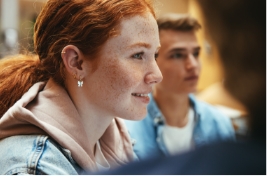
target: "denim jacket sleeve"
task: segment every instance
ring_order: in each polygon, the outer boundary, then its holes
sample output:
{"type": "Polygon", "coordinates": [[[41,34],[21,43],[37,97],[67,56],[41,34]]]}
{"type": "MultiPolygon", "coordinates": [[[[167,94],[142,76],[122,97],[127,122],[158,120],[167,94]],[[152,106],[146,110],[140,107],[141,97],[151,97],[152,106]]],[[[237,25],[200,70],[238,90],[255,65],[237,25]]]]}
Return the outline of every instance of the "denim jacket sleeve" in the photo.
{"type": "Polygon", "coordinates": [[[76,175],[83,171],[76,163],[72,158],[69,150],[63,148],[52,140],[47,136],[41,135],[17,135],[0,140],[0,173],[1,175],[8,174],[6,175],[21,174],[28,174],[43,175],[47,174],[58,175],[64,174],[71,175],[76,175]]]}

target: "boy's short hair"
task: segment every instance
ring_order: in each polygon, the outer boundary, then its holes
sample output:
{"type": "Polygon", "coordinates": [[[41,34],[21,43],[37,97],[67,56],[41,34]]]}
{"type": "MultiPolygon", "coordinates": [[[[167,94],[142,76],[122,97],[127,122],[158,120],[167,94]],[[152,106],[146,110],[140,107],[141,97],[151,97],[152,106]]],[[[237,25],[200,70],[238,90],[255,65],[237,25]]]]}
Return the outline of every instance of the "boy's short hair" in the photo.
{"type": "Polygon", "coordinates": [[[179,14],[173,13],[170,13],[163,15],[158,18],[157,21],[159,29],[160,30],[165,30],[167,29],[179,31],[196,31],[201,28],[201,26],[196,19],[187,14],[179,14]]]}

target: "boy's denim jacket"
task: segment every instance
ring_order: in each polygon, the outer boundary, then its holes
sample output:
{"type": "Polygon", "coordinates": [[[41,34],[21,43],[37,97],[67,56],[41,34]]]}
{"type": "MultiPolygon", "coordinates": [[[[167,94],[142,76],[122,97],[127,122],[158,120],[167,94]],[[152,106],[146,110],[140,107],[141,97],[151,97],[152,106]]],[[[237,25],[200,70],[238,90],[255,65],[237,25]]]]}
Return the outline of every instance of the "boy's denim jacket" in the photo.
{"type": "MultiPolygon", "coordinates": [[[[162,130],[165,123],[164,118],[153,97],[150,93],[150,102],[147,108],[148,112],[146,117],[141,121],[132,121],[124,120],[127,127],[133,142],[134,147],[134,151],[138,158],[141,160],[151,157],[164,156],[169,156],[167,149],[163,141],[162,134],[162,130]]],[[[194,118],[195,122],[195,125],[193,133],[193,139],[195,148],[210,143],[229,140],[231,141],[235,141],[235,132],[232,125],[230,118],[221,113],[210,105],[204,102],[197,100],[193,95],[189,95],[190,102],[193,107],[195,116],[194,118]]]]}

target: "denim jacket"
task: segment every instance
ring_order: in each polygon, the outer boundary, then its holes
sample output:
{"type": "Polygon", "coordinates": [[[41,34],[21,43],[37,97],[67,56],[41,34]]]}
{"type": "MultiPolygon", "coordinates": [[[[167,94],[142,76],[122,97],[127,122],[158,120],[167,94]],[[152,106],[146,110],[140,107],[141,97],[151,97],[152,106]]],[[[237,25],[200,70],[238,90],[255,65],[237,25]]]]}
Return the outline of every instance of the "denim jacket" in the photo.
{"type": "Polygon", "coordinates": [[[72,159],[70,151],[62,147],[46,135],[17,135],[15,136],[9,137],[1,140],[0,151],[0,175],[13,175],[22,174],[45,175],[74,175],[81,174],[85,171],[72,159]]]}
{"type": "MultiPolygon", "coordinates": [[[[150,157],[165,156],[169,156],[167,149],[163,141],[162,134],[163,127],[165,123],[165,120],[152,95],[150,93],[150,102],[147,108],[148,112],[146,117],[140,121],[130,121],[126,120],[125,123],[127,127],[133,142],[134,147],[134,151],[137,156],[140,160],[150,157]]],[[[206,144],[215,142],[224,141],[235,141],[235,134],[230,118],[224,115],[210,105],[204,102],[197,100],[193,95],[189,95],[190,102],[193,108],[194,112],[194,122],[195,124],[193,134],[194,147],[196,148],[206,144]]]]}
{"type": "MultiPolygon", "coordinates": [[[[97,171],[98,169],[94,152],[90,146],[90,141],[88,137],[82,120],[75,106],[66,91],[52,79],[47,82],[40,82],[33,85],[0,119],[0,174],[17,174],[21,173],[34,174],[76,174],[80,173],[80,168],[87,171],[97,171]]],[[[98,141],[101,147],[101,152],[109,164],[111,169],[116,168],[122,165],[126,164],[134,159],[134,155],[131,141],[123,120],[116,117],[112,121],[98,141]]]]}

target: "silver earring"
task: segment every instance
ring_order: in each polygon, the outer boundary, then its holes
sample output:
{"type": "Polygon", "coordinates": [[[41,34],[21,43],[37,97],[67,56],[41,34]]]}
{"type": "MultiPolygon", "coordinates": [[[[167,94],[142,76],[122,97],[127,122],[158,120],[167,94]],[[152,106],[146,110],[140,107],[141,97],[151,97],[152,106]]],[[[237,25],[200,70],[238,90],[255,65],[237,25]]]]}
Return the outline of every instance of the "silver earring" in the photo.
{"type": "Polygon", "coordinates": [[[83,86],[83,82],[81,78],[81,76],[78,81],[78,87],[82,87],[83,86]]]}

